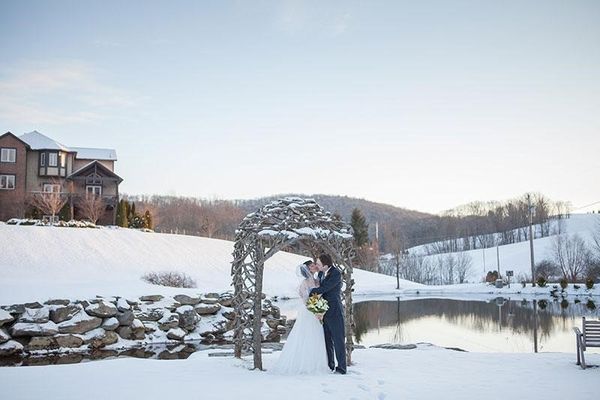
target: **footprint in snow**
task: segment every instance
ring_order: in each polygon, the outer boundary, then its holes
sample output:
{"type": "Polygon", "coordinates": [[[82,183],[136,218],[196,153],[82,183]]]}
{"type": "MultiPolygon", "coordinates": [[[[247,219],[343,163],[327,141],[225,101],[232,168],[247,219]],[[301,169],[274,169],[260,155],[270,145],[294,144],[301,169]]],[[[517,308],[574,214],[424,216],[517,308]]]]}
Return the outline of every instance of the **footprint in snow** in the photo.
{"type": "Polygon", "coordinates": [[[381,392],[377,395],[377,399],[380,400],[384,400],[386,398],[386,394],[382,392],[381,392]]]}
{"type": "Polygon", "coordinates": [[[364,391],[369,392],[370,392],[370,388],[368,386],[361,384],[359,384],[358,387],[359,388],[364,391]]]}

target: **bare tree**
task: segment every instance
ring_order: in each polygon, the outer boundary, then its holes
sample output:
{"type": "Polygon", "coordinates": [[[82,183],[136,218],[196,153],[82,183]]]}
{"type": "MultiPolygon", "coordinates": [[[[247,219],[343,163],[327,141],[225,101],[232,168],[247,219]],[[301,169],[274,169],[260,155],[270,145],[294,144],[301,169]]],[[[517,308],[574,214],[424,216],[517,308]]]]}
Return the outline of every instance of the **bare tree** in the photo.
{"type": "Polygon", "coordinates": [[[58,190],[35,192],[29,197],[29,203],[34,207],[41,211],[45,215],[50,215],[53,221],[67,201],[67,196],[60,190],[61,186],[59,184],[55,184],[52,188],[57,188],[58,190]]]}
{"type": "Polygon", "coordinates": [[[98,195],[89,193],[85,196],[82,196],[78,201],[78,206],[80,214],[86,219],[95,224],[102,216],[106,209],[106,204],[102,197],[98,195]]]}
{"type": "Polygon", "coordinates": [[[470,255],[464,252],[459,252],[456,257],[456,276],[459,283],[464,283],[467,277],[470,273],[472,268],[472,259],[470,255]]]}
{"type": "Polygon", "coordinates": [[[588,262],[590,258],[590,253],[584,240],[576,234],[572,236],[566,234],[556,236],[553,242],[553,253],[554,261],[560,268],[564,277],[571,280],[573,282],[577,281],[578,277],[585,271],[588,262]]]}

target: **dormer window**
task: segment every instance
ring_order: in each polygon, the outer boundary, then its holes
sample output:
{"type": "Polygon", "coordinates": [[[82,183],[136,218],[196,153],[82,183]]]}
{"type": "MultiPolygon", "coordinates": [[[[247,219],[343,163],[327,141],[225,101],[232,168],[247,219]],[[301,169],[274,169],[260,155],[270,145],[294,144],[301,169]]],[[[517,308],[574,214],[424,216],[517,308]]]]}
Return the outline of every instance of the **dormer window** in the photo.
{"type": "Polygon", "coordinates": [[[56,167],[58,164],[58,153],[48,153],[48,165],[51,167],[56,167]]]}

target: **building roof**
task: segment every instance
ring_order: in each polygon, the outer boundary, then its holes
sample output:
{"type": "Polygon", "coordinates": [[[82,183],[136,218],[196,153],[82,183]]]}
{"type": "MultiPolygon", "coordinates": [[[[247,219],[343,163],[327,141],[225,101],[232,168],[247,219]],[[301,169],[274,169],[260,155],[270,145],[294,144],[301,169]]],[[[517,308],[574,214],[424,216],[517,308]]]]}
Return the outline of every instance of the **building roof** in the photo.
{"type": "Polygon", "coordinates": [[[24,141],[20,138],[15,135],[11,132],[10,131],[5,133],[1,135],[0,134],[0,139],[2,139],[4,137],[10,136],[14,138],[23,143],[26,148],[30,148],[29,144],[24,141]]]}
{"type": "Polygon", "coordinates": [[[92,172],[96,173],[101,172],[105,176],[107,176],[116,179],[119,183],[123,181],[123,179],[115,173],[105,166],[96,160],[94,160],[75,171],[70,174],[67,178],[71,180],[75,179],[80,176],[84,176],[92,172]]]}
{"type": "Polygon", "coordinates": [[[23,134],[18,138],[30,146],[31,150],[58,150],[68,152],[76,152],[76,159],[93,160],[117,161],[116,151],[112,149],[74,147],[68,147],[36,131],[23,134]]]}
{"type": "Polygon", "coordinates": [[[31,131],[33,132],[26,133],[20,136],[19,138],[30,146],[32,150],[39,150],[44,149],[55,150],[59,150],[67,152],[71,152],[71,150],[62,144],[36,131],[31,131]]]}
{"type": "Polygon", "coordinates": [[[76,157],[77,159],[96,160],[101,160],[116,161],[117,159],[116,150],[112,149],[90,148],[74,147],[70,147],[71,151],[77,152],[76,157]]]}

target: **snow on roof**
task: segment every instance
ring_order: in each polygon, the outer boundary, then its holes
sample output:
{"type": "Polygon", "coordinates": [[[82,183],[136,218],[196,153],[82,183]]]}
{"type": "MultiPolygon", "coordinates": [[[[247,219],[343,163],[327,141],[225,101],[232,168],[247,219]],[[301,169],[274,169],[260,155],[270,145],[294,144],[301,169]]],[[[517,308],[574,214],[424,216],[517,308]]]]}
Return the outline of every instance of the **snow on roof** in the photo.
{"type": "Polygon", "coordinates": [[[43,149],[58,150],[69,152],[77,152],[76,159],[102,160],[117,161],[116,151],[112,149],[74,147],[68,147],[36,131],[33,131],[19,136],[19,138],[30,146],[32,150],[39,150],[43,149]]]}
{"type": "Polygon", "coordinates": [[[104,160],[117,161],[116,150],[112,149],[92,148],[75,147],[71,147],[71,150],[77,152],[76,159],[100,160],[104,160]]]}
{"type": "Polygon", "coordinates": [[[62,144],[36,131],[33,131],[19,136],[19,140],[20,139],[25,142],[30,146],[32,150],[48,149],[55,150],[60,150],[70,152],[71,150],[62,144]]]}

